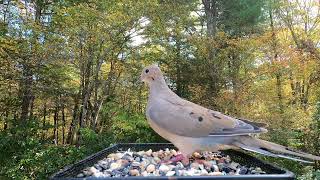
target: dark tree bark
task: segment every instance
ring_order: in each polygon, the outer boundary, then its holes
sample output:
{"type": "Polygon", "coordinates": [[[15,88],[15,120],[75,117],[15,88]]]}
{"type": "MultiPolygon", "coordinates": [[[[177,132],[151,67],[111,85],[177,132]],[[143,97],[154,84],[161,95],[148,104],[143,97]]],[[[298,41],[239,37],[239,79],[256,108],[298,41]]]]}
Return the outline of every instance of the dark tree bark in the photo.
{"type": "Polygon", "coordinates": [[[74,99],[74,101],[73,116],[72,120],[71,124],[70,124],[68,133],[66,142],[67,144],[71,144],[73,143],[73,139],[76,131],[76,127],[78,123],[79,106],[79,102],[80,90],[79,92],[74,99]]]}
{"type": "Polygon", "coordinates": [[[66,119],[65,114],[65,110],[64,103],[62,103],[61,111],[62,115],[62,124],[63,122],[62,127],[62,144],[65,144],[65,131],[66,121],[65,117],[66,119]]]}
{"type": "Polygon", "coordinates": [[[58,117],[59,119],[58,115],[59,116],[58,112],[59,114],[59,109],[57,103],[56,106],[54,110],[54,144],[57,145],[58,145],[58,117]]]}
{"type": "Polygon", "coordinates": [[[44,139],[45,133],[46,130],[44,129],[46,126],[46,121],[47,109],[47,105],[45,102],[43,109],[43,116],[42,131],[42,139],[44,139]]]}
{"type": "MultiPolygon", "coordinates": [[[[271,65],[273,65],[277,66],[278,59],[278,55],[279,53],[277,49],[278,47],[278,42],[274,25],[274,20],[273,11],[270,5],[269,9],[269,13],[270,25],[272,33],[271,38],[272,43],[271,43],[273,54],[272,60],[271,61],[271,65]]],[[[281,69],[280,67],[276,67],[275,78],[276,76],[276,89],[278,100],[278,104],[281,115],[282,114],[284,113],[283,101],[282,90],[282,82],[281,80],[282,76],[281,69]]]]}
{"type": "Polygon", "coordinates": [[[28,65],[24,65],[23,72],[23,78],[21,88],[22,86],[22,97],[21,110],[21,114],[20,119],[23,121],[27,121],[25,120],[29,119],[29,112],[33,95],[32,89],[33,83],[33,79],[30,67],[28,65]]]}
{"type": "Polygon", "coordinates": [[[210,37],[214,37],[216,33],[217,29],[217,21],[218,5],[217,0],[202,0],[202,4],[204,5],[205,15],[206,13],[207,30],[207,36],[210,37]]]}

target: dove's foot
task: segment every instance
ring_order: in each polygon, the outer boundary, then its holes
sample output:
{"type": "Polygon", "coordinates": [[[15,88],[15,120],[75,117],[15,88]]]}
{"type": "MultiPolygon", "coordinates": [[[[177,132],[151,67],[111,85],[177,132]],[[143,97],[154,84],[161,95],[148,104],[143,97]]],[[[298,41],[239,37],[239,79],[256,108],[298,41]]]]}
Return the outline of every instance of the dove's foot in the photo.
{"type": "Polygon", "coordinates": [[[165,161],[160,162],[162,163],[169,164],[174,163],[181,162],[185,165],[188,165],[189,163],[189,158],[183,155],[183,154],[179,154],[175,156],[170,159],[171,160],[165,161]]]}
{"type": "Polygon", "coordinates": [[[177,155],[170,159],[170,161],[175,163],[181,161],[185,158],[183,155],[184,154],[177,154],[177,155]]]}

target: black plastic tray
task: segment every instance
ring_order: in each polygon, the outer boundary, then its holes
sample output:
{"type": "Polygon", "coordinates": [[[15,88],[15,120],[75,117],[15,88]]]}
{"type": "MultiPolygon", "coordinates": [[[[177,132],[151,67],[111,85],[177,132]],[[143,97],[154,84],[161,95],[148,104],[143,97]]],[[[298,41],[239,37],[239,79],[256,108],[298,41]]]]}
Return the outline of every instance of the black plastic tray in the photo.
{"type": "MultiPolygon", "coordinates": [[[[242,180],[246,179],[265,180],[281,180],[290,180],[295,179],[293,173],[289,171],[270,164],[260,160],[252,156],[240,151],[231,150],[227,150],[222,153],[229,155],[232,160],[243,165],[252,166],[257,166],[267,173],[262,175],[234,175],[212,176],[173,176],[169,177],[165,176],[152,176],[144,177],[140,176],[136,177],[131,176],[125,178],[132,179],[206,179],[206,180],[210,179],[221,180],[238,179],[242,180]]],[[[118,151],[116,150],[125,151],[129,148],[132,150],[136,151],[152,149],[154,151],[167,148],[175,148],[172,144],[168,143],[148,143],[144,144],[132,143],[121,143],[112,146],[96,153],[72,165],[68,166],[56,173],[49,178],[53,180],[62,179],[76,179],[78,180],[82,178],[75,178],[83,169],[87,167],[92,166],[98,161],[104,158],[109,154],[118,151]]],[[[111,177],[107,178],[97,178],[92,177],[84,179],[124,179],[122,178],[111,177]]]]}

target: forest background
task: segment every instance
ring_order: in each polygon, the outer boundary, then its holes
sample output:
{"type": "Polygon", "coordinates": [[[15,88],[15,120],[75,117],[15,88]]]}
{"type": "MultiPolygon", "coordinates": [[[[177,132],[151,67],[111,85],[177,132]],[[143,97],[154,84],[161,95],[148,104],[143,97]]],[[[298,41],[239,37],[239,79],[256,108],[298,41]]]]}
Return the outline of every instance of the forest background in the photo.
{"type": "MultiPolygon", "coordinates": [[[[316,0],[233,0],[104,0],[0,0],[0,13],[0,178],[33,179],[44,179],[61,168],[82,158],[118,142],[163,142],[163,139],[153,132],[147,123],[144,113],[147,97],[147,88],[139,82],[139,76],[143,67],[154,63],[158,64],[164,72],[169,86],[181,97],[232,116],[244,118],[269,124],[269,133],[262,135],[262,138],[314,154],[320,155],[320,2],[316,0]]],[[[299,179],[320,178],[320,163],[308,166],[289,160],[259,157],[295,172],[299,179]]]]}

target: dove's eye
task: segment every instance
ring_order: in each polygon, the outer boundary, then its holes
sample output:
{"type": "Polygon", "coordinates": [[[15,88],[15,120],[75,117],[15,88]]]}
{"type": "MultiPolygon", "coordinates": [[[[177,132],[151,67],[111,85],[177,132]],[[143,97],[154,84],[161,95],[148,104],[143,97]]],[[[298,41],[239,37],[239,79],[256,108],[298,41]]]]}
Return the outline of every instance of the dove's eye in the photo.
{"type": "Polygon", "coordinates": [[[149,71],[149,69],[147,69],[146,68],[145,73],[148,73],[149,71]]]}

